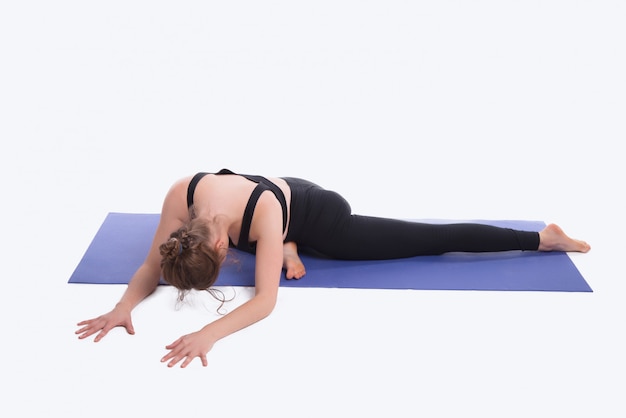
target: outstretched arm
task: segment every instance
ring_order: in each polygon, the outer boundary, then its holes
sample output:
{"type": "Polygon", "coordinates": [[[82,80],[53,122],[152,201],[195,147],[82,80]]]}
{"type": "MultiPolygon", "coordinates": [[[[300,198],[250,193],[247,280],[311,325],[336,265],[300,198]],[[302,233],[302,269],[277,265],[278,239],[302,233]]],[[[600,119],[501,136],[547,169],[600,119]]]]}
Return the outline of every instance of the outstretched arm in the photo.
{"type": "Polygon", "coordinates": [[[219,319],[205,326],[200,330],[182,337],[166,347],[169,352],[162,358],[161,362],[168,362],[168,366],[172,367],[182,361],[181,367],[186,367],[195,357],[199,357],[203,366],[207,366],[206,355],[217,341],[233,333],[251,325],[268,316],[272,311],[276,303],[282,267],[283,254],[282,239],[282,209],[271,193],[264,193],[260,198],[257,204],[250,233],[250,239],[257,241],[255,271],[255,295],[248,301],[219,319]]]}
{"type": "Polygon", "coordinates": [[[181,183],[177,183],[170,190],[164,201],[159,223],[149,252],[144,262],[138,269],[130,280],[127,288],[120,300],[110,312],[92,319],[79,322],[77,326],[81,327],[75,332],[81,340],[97,333],[93,341],[98,342],[112,329],[118,326],[124,326],[129,334],[134,334],[134,329],[131,318],[131,312],[134,308],[138,304],[155,290],[158,285],[160,277],[160,262],[159,245],[169,238],[170,233],[183,225],[185,213],[184,204],[179,203],[181,183]]]}

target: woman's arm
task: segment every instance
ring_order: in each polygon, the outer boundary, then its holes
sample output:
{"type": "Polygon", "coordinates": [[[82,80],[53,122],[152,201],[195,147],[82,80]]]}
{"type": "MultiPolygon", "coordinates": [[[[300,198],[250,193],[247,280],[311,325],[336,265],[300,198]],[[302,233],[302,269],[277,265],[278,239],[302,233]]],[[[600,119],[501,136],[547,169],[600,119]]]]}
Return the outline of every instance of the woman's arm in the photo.
{"type": "Polygon", "coordinates": [[[175,185],[165,198],[158,226],[149,251],[145,261],[132,277],[125,292],[117,305],[130,311],[157,288],[161,275],[161,256],[159,250],[160,245],[169,239],[171,233],[175,231],[183,225],[185,213],[180,210],[181,204],[179,195],[175,185]]]}
{"type": "Polygon", "coordinates": [[[79,322],[77,326],[82,327],[76,332],[81,340],[98,332],[93,341],[100,341],[113,327],[124,326],[130,334],[135,334],[131,319],[131,312],[138,304],[155,290],[160,280],[160,259],[159,246],[168,239],[169,235],[183,224],[185,215],[184,206],[184,200],[181,200],[180,194],[183,184],[179,182],[170,189],[164,201],[159,223],[148,254],[144,262],[138,269],[130,280],[127,288],[120,300],[110,312],[95,318],[79,322]]]}
{"type": "Polygon", "coordinates": [[[248,301],[219,319],[207,325],[197,332],[183,336],[165,348],[171,351],[160,360],[166,363],[169,359],[168,367],[172,367],[182,360],[181,367],[185,367],[196,357],[200,357],[203,367],[207,365],[206,355],[217,341],[266,317],[271,313],[276,303],[282,268],[283,253],[282,234],[282,210],[278,202],[271,193],[264,193],[259,199],[254,215],[249,238],[257,241],[255,269],[255,295],[248,301]]]}

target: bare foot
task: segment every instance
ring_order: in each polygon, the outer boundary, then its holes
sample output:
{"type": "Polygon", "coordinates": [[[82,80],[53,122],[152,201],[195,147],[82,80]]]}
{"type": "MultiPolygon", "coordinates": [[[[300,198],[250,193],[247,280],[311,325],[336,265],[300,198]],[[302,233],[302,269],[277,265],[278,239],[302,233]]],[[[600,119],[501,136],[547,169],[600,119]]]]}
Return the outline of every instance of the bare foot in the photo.
{"type": "Polygon", "coordinates": [[[286,272],[286,279],[299,279],[305,275],[306,271],[304,265],[301,260],[297,252],[297,247],[296,243],[292,242],[288,242],[283,244],[283,266],[286,272]]]}
{"type": "Polygon", "coordinates": [[[554,224],[550,224],[539,233],[540,237],[539,251],[553,251],[576,252],[581,252],[586,253],[591,249],[590,245],[584,241],[573,239],[567,236],[560,227],[554,224]]]}

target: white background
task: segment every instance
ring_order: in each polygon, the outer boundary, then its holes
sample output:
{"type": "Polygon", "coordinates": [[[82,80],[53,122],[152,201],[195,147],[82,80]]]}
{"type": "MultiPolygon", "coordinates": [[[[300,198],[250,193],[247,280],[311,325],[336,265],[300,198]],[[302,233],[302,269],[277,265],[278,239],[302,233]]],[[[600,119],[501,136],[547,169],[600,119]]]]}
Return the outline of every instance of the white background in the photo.
{"type": "MultiPolygon", "coordinates": [[[[577,416],[625,417],[624,268],[623,148],[626,108],[625,7],[623,1],[344,1],[126,1],[5,1],[0,4],[0,116],[2,203],[2,384],[1,416],[17,417],[210,416],[317,417],[321,416],[534,417],[577,416]],[[277,308],[269,318],[216,344],[204,369],[196,359],[187,369],[169,369],[159,362],[165,345],[215,319],[216,304],[207,294],[196,294],[179,307],[172,288],[161,288],[134,311],[135,336],[117,328],[98,344],[75,338],[76,323],[111,310],[125,287],[66,283],[108,211],[158,213],[165,191],[178,177],[225,167],[241,172],[304,177],[342,193],[358,213],[405,218],[522,219],[559,223],[568,234],[591,242],[592,252],[571,257],[595,292],[589,293],[402,291],[330,289],[281,289],[277,308]]],[[[252,289],[239,288],[230,309],[250,297],[252,289]]]]}

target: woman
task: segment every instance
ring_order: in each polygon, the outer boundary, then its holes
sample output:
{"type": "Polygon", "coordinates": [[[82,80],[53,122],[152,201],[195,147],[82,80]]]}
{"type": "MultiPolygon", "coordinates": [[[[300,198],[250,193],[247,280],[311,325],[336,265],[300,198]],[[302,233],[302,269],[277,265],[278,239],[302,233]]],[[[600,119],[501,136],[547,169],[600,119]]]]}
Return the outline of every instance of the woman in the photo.
{"type": "Polygon", "coordinates": [[[268,178],[236,174],[226,169],[214,174],[200,173],[176,182],[167,193],[151,248],[144,262],[135,273],[121,299],[110,312],[96,318],[80,322],[76,333],[82,339],[97,333],[94,341],[99,341],[115,326],[124,326],[129,334],[135,334],[131,319],[131,310],[157,288],[160,278],[179,289],[181,297],[189,290],[211,290],[230,246],[256,254],[255,271],[255,296],[236,309],[198,331],[184,336],[165,347],[169,351],[161,360],[171,367],[182,361],[181,367],[185,367],[197,356],[206,367],[206,355],[217,341],[268,316],[275,306],[281,273],[284,267],[287,279],[299,279],[305,275],[305,268],[298,255],[297,246],[307,247],[329,257],[354,260],[398,258],[438,254],[454,251],[475,252],[507,251],[514,250],[587,252],[591,248],[586,242],[570,238],[557,226],[552,224],[539,232],[522,231],[477,224],[436,225],[390,219],[353,215],[348,203],[337,193],[323,189],[309,181],[293,178],[268,178]]]}

